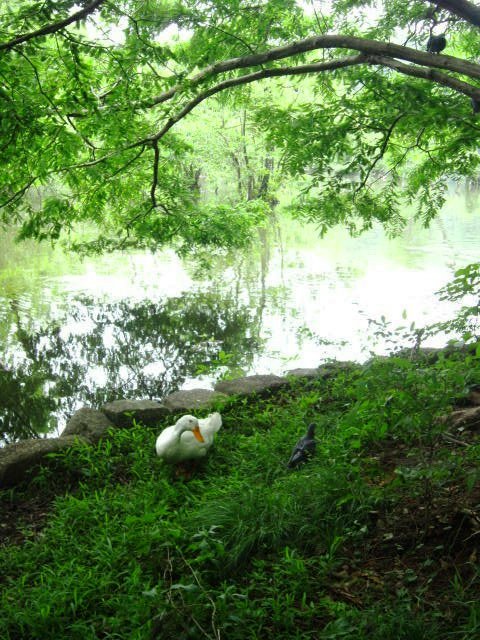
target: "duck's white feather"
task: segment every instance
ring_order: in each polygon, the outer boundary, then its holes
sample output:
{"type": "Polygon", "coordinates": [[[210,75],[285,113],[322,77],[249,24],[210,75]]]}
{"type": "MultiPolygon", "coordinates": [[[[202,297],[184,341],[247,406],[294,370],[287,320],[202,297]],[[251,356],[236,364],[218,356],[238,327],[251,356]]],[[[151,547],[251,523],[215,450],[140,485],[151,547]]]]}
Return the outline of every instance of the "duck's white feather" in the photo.
{"type": "Polygon", "coordinates": [[[156,440],[156,454],[168,463],[173,464],[189,460],[201,459],[206,455],[213,443],[215,434],[220,428],[222,423],[220,413],[214,413],[204,419],[199,420],[191,416],[184,416],[174,425],[163,430],[156,440]],[[204,440],[203,443],[196,439],[192,431],[197,425],[204,440]]]}
{"type": "Polygon", "coordinates": [[[215,433],[219,430],[222,425],[222,421],[220,413],[216,412],[209,415],[207,418],[198,420],[199,426],[202,436],[206,439],[211,437],[213,443],[213,438],[215,433]]]}

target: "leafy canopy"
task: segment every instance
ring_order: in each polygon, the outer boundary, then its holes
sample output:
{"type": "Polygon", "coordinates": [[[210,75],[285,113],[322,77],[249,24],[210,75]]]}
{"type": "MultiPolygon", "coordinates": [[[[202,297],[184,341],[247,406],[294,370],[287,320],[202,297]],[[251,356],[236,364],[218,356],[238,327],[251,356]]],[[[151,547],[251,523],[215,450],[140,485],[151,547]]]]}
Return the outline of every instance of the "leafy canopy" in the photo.
{"type": "MultiPolygon", "coordinates": [[[[247,113],[257,142],[267,155],[277,157],[284,176],[302,176],[304,188],[297,210],[324,230],[336,223],[346,224],[355,233],[379,221],[392,231],[402,229],[404,205],[413,204],[417,216],[427,224],[442,206],[447,180],[476,173],[479,164],[478,143],[480,128],[475,114],[480,108],[480,9],[467,0],[431,2],[333,0],[328,13],[322,12],[322,2],[297,3],[293,0],[223,0],[219,1],[171,0],[25,0],[4,3],[0,13],[0,220],[20,227],[20,236],[55,240],[85,222],[96,229],[88,248],[98,251],[130,246],[156,246],[173,241],[184,251],[193,246],[237,246],[247,241],[252,228],[262,223],[272,202],[272,186],[244,196],[239,192],[234,203],[206,196],[192,179],[192,163],[200,138],[186,125],[193,110],[240,109],[247,113]],[[425,51],[430,35],[446,34],[447,46],[441,54],[425,51]],[[288,86],[293,98],[282,100],[288,86]],[[264,201],[267,206],[252,203],[252,199],[264,201]]],[[[219,172],[230,144],[213,144],[219,172]]]]}

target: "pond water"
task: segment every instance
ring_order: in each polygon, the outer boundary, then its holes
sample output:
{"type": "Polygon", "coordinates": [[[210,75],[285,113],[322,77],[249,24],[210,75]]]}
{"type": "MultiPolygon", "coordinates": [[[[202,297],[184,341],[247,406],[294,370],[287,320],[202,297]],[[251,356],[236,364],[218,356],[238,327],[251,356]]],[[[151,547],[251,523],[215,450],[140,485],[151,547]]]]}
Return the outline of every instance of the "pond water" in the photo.
{"type": "MultiPolygon", "coordinates": [[[[316,366],[328,359],[361,361],[390,349],[389,336],[376,336],[383,315],[387,330],[414,322],[417,327],[452,316],[453,304],[439,301],[435,292],[451,278],[454,270],[479,259],[480,222],[476,199],[453,193],[439,218],[426,230],[412,223],[399,238],[389,239],[377,228],[358,238],[350,238],[343,229],[334,229],[322,240],[314,227],[283,219],[275,229],[260,234],[257,244],[249,252],[216,259],[208,274],[195,261],[181,260],[171,251],[121,253],[83,260],[47,246],[13,243],[10,235],[0,236],[0,439],[6,441],[39,433],[58,433],[74,410],[85,404],[95,407],[118,397],[158,399],[173,390],[198,386],[211,388],[218,377],[269,372],[279,374],[291,368],[316,366]]],[[[447,338],[439,335],[424,344],[441,347],[447,338]]]]}

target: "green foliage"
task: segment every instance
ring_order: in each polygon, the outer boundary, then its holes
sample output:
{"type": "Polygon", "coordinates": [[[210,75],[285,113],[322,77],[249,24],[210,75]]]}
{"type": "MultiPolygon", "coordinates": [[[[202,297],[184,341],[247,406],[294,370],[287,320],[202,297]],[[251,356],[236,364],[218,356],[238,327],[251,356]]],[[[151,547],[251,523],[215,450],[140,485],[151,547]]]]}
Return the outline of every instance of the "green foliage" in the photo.
{"type": "Polygon", "coordinates": [[[340,639],[363,640],[427,640],[438,633],[438,627],[436,621],[431,619],[425,614],[413,614],[411,603],[403,603],[399,602],[387,609],[380,607],[375,607],[364,616],[353,610],[346,611],[343,616],[328,624],[321,636],[322,640],[336,640],[340,639]]]}
{"type": "Polygon", "coordinates": [[[473,263],[456,271],[454,275],[454,279],[450,282],[438,292],[440,300],[455,302],[463,301],[463,305],[456,313],[453,319],[443,322],[436,323],[426,329],[427,333],[434,334],[441,330],[450,333],[462,334],[462,338],[465,343],[474,343],[478,340],[479,332],[479,322],[478,317],[480,313],[479,305],[480,299],[480,263],[473,263]]]}
{"type": "Polygon", "coordinates": [[[298,206],[291,207],[302,218],[317,222],[323,234],[334,224],[346,225],[353,233],[361,233],[377,221],[393,234],[401,231],[405,223],[405,210],[407,205],[415,206],[415,217],[427,225],[444,204],[447,179],[477,172],[478,166],[475,141],[471,146],[468,141],[471,123],[466,114],[470,106],[462,96],[451,97],[439,103],[438,88],[426,85],[418,80],[406,80],[378,70],[355,69],[342,73],[341,84],[322,77],[318,78],[314,93],[317,102],[304,102],[293,107],[276,108],[272,119],[271,106],[257,110],[258,123],[265,128],[269,143],[284,148],[284,165],[291,175],[306,173],[309,177],[298,206]],[[465,117],[453,120],[449,114],[463,112],[465,117]]]}
{"type": "Polygon", "coordinates": [[[141,425],[112,432],[110,438],[93,447],[79,445],[55,457],[31,485],[0,493],[0,506],[21,505],[30,495],[56,494],[42,531],[22,523],[24,542],[0,547],[2,578],[0,631],[2,638],[149,638],[158,636],[198,639],[201,628],[211,637],[245,638],[270,639],[339,638],[406,638],[447,637],[452,631],[465,640],[475,637],[478,614],[474,592],[479,576],[467,581],[455,577],[454,594],[444,584],[439,606],[417,584],[415,571],[407,570],[397,577],[395,591],[379,596],[368,589],[343,599],[362,572],[356,567],[376,530],[372,515],[383,509],[386,514],[418,498],[423,506],[433,508],[435,493],[446,487],[447,495],[453,478],[474,492],[479,445],[472,446],[461,462],[440,446],[432,459],[433,443],[441,443],[446,426],[432,423],[452,398],[466,395],[470,383],[480,380],[478,359],[465,360],[460,354],[422,365],[396,357],[357,367],[333,367],[329,379],[305,382],[292,380],[292,386],[273,398],[231,398],[218,405],[224,422],[211,454],[189,483],[181,480],[153,454],[155,437],[170,419],[149,430],[141,425]],[[318,454],[306,466],[291,472],[285,465],[293,445],[309,421],[317,422],[318,454]],[[409,454],[389,485],[371,451],[387,451],[402,442],[409,454]],[[347,562],[349,567],[343,588],[337,584],[347,562]]]}
{"type": "MultiPolygon", "coordinates": [[[[248,242],[259,220],[244,204],[256,200],[273,207],[278,186],[292,177],[303,179],[305,190],[301,199],[301,214],[318,222],[322,231],[341,222],[357,234],[377,220],[394,234],[404,225],[403,205],[416,205],[416,216],[428,225],[443,203],[446,181],[478,172],[478,130],[469,98],[477,92],[475,63],[461,69],[463,85],[456,84],[460,71],[450,65],[479,59],[480,43],[475,26],[438,7],[428,12],[424,2],[403,3],[398,0],[378,3],[337,0],[328,13],[308,9],[291,0],[266,0],[260,4],[229,1],[201,4],[187,0],[127,0],[119,4],[102,2],[64,27],[63,23],[79,9],[71,0],[56,3],[29,0],[9,4],[0,16],[0,75],[1,221],[18,226],[20,238],[65,239],[84,221],[95,226],[95,238],[86,243],[71,242],[73,248],[90,253],[137,246],[154,248],[172,242],[178,247],[237,247],[248,242]],[[377,41],[375,56],[345,67],[313,74],[305,72],[246,83],[242,75],[280,73],[278,68],[318,62],[318,52],[300,44],[290,50],[285,60],[255,58],[258,54],[326,33],[377,41]],[[410,60],[413,50],[423,51],[430,31],[442,28],[447,34],[449,59],[434,72],[429,71],[432,61],[410,60]],[[406,71],[396,64],[402,57],[383,51],[384,41],[405,45],[406,71]],[[229,58],[238,62],[221,66],[229,58]],[[192,119],[193,109],[201,116],[192,119]]],[[[345,56],[350,41],[322,50],[326,65],[345,56]]]]}

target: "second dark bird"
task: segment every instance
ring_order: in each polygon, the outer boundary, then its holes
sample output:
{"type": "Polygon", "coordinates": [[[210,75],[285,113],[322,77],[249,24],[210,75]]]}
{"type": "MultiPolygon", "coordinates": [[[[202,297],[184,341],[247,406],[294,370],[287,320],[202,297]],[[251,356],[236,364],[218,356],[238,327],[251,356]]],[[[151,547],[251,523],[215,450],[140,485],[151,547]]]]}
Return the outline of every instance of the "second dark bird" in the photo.
{"type": "Polygon", "coordinates": [[[315,453],[316,448],[315,431],[315,424],[311,423],[308,427],[306,435],[304,436],[298,441],[293,450],[287,465],[290,469],[296,467],[308,461],[315,453]]]}

